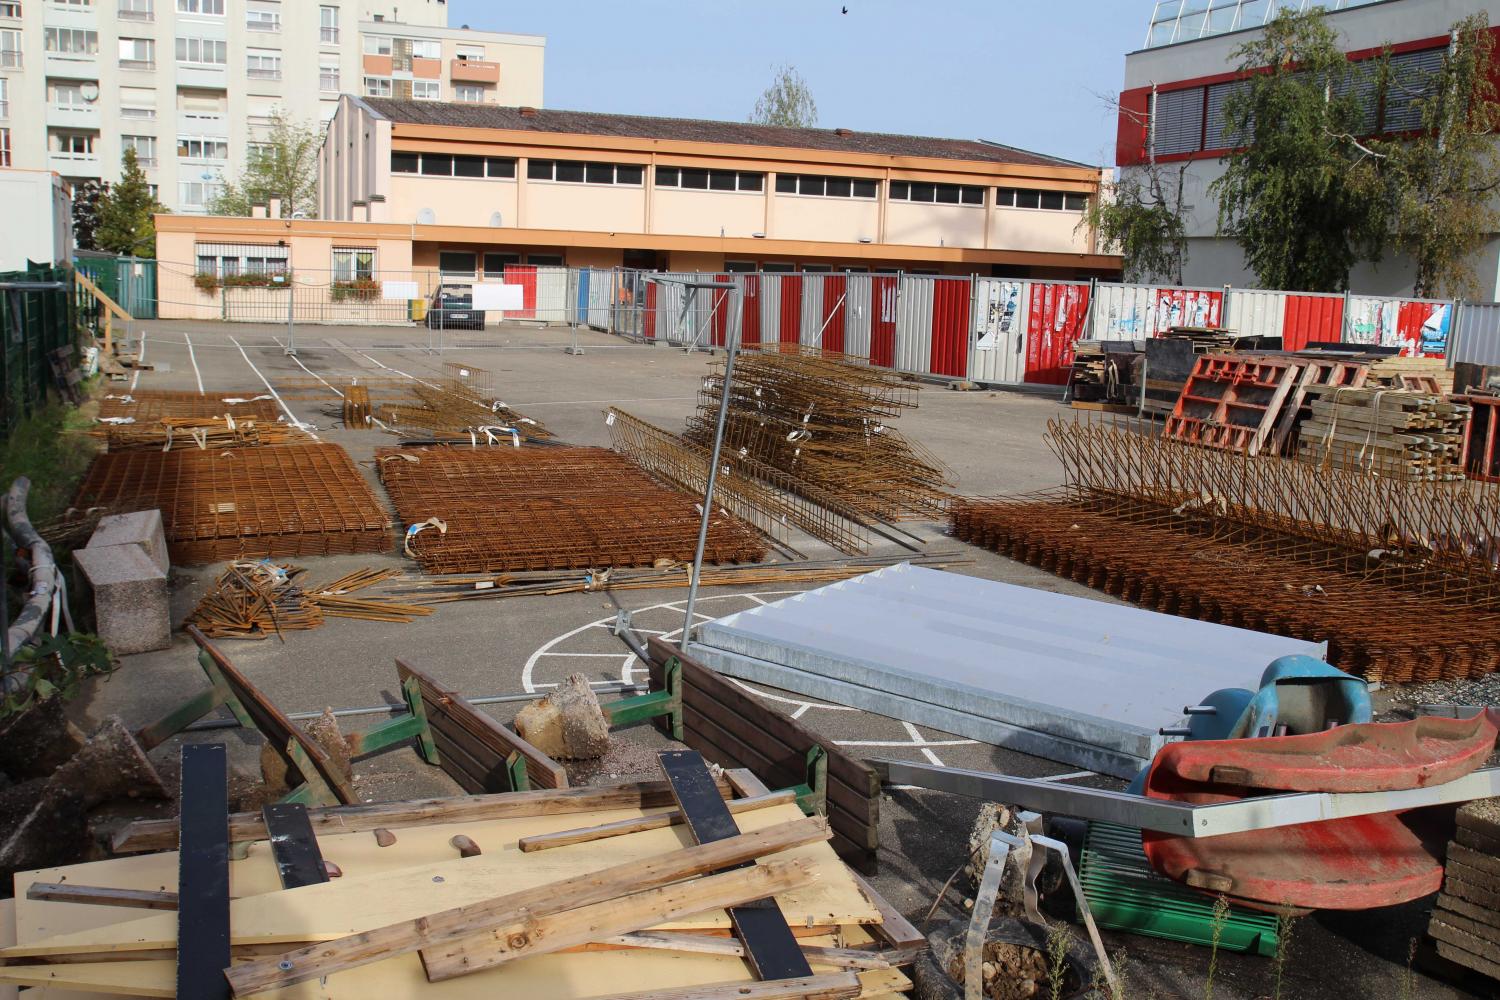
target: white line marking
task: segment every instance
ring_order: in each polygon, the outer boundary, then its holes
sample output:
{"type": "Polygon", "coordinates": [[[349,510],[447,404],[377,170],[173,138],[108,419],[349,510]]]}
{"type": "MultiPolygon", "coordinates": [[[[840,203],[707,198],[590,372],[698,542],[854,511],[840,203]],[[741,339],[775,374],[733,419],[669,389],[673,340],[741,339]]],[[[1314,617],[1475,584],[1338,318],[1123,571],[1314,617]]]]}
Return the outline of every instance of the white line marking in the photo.
{"type": "MultiPolygon", "coordinates": [[[[304,364],[296,354],[289,355],[296,364],[309,374],[311,375],[341,398],[344,398],[344,394],[320,375],[309,368],[304,364]]],[[[280,343],[279,338],[276,342],[280,343]]]]}
{"type": "Polygon", "coordinates": [[[924,738],[914,724],[906,721],[902,721],[902,725],[913,742],[913,743],[918,744],[925,742],[924,738]]]}
{"type": "Polygon", "coordinates": [[[975,745],[979,741],[963,739],[954,740],[923,740],[914,742],[898,741],[880,741],[834,740],[837,745],[855,747],[888,748],[913,748],[921,746],[934,746],[939,747],[948,746],[975,745]]]}
{"type": "Polygon", "coordinates": [[[536,655],[540,656],[561,657],[581,657],[610,658],[617,659],[622,654],[616,653],[572,652],[548,652],[540,652],[536,655]]]}
{"type": "Polygon", "coordinates": [[[921,753],[925,756],[932,765],[940,767],[944,766],[939,757],[930,749],[924,746],[920,748],[921,753]]]}
{"type": "Polygon", "coordinates": [[[676,401],[696,399],[696,396],[676,396],[672,397],[647,397],[616,399],[517,402],[507,404],[515,408],[560,405],[604,404],[667,401],[676,401]]]}
{"type": "Polygon", "coordinates": [[[391,367],[384,364],[362,351],[354,351],[384,369],[405,377],[434,389],[440,389],[441,386],[428,382],[410,374],[391,367]]]}
{"type": "Polygon", "coordinates": [[[752,594],[746,594],[741,596],[743,596],[753,601],[760,606],[767,606],[769,603],[752,594]]]}
{"type": "Polygon", "coordinates": [[[201,372],[197,363],[192,342],[185,331],[183,337],[189,353],[190,360],[192,364],[200,395],[206,394],[201,376],[201,372]]]}
{"type": "Polygon", "coordinates": [[[256,374],[285,413],[293,425],[306,431],[313,440],[322,442],[310,425],[300,422],[275,390],[271,383],[250,360],[245,350],[232,335],[230,339],[239,350],[246,363],[256,374]]]}
{"type": "Polygon", "coordinates": [[[790,717],[795,720],[799,718],[813,706],[805,704],[793,711],[790,717]]]}
{"type": "Polygon", "coordinates": [[[1054,782],[1065,781],[1078,778],[1095,776],[1096,772],[1084,770],[1080,771],[1042,777],[1034,780],[1045,782],[1054,782]]]}
{"type": "Polygon", "coordinates": [[[142,370],[139,366],[144,364],[147,345],[146,337],[142,336],[140,342],[140,349],[137,356],[137,366],[132,377],[130,389],[133,393],[137,387],[140,376],[142,370]]]}

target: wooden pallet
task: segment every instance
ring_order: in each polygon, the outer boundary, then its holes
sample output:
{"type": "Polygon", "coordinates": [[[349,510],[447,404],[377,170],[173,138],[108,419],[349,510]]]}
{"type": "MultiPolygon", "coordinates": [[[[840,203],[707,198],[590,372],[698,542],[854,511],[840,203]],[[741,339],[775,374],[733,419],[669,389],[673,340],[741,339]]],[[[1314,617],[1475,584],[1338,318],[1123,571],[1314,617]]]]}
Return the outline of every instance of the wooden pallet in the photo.
{"type": "Polygon", "coordinates": [[[1198,358],[1172,412],[1165,423],[1164,436],[1192,444],[1254,456],[1269,446],[1274,447],[1273,435],[1284,406],[1299,384],[1305,367],[1297,358],[1276,358],[1260,356],[1210,355],[1198,358]]]}

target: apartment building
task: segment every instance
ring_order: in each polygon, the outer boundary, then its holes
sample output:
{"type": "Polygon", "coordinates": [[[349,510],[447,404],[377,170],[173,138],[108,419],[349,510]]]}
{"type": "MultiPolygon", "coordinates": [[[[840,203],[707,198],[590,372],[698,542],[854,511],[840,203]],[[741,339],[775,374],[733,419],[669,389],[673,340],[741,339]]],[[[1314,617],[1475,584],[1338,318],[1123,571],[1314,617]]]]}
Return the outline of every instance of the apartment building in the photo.
{"type": "Polygon", "coordinates": [[[1118,257],[1097,253],[1082,215],[1101,185],[1101,169],[990,142],[824,129],[806,129],[505,106],[344,96],[329,126],[320,160],[320,225],[347,221],[339,236],[347,246],[364,224],[383,241],[399,231],[410,245],[398,251],[389,244],[377,268],[433,269],[453,278],[475,278],[517,263],[686,270],[915,270],[943,273],[1075,278],[1118,273],[1118,257]]]}
{"type": "MultiPolygon", "coordinates": [[[[1237,243],[1217,233],[1217,203],[1209,188],[1223,174],[1233,138],[1225,135],[1224,101],[1240,85],[1234,52],[1282,8],[1321,9],[1345,52],[1356,67],[1389,51],[1395,84],[1384,97],[1373,82],[1358,85],[1366,106],[1366,131],[1368,135],[1399,134],[1418,126],[1426,75],[1442,66],[1452,25],[1478,11],[1488,15],[1493,35],[1500,41],[1500,0],[1257,0],[1156,0],[1143,49],[1127,54],[1124,85],[1121,93],[1116,161],[1124,177],[1157,167],[1170,184],[1182,173],[1188,246],[1184,283],[1202,286],[1252,286],[1256,283],[1237,243]]],[[[1414,283],[1411,260],[1393,253],[1380,261],[1357,264],[1349,279],[1353,291],[1381,295],[1410,295],[1414,283]]],[[[1474,260],[1484,298],[1500,298],[1500,234],[1494,234],[1474,260]]]]}
{"type": "Polygon", "coordinates": [[[334,115],[340,93],[355,92],[422,101],[456,100],[477,103],[542,103],[544,38],[447,27],[446,0],[0,0],[0,166],[52,170],[69,180],[117,180],[123,150],[133,147],[161,201],[175,213],[202,213],[218,191],[221,176],[235,176],[265,140],[273,113],[279,110],[297,120],[326,122],[334,115]]]}

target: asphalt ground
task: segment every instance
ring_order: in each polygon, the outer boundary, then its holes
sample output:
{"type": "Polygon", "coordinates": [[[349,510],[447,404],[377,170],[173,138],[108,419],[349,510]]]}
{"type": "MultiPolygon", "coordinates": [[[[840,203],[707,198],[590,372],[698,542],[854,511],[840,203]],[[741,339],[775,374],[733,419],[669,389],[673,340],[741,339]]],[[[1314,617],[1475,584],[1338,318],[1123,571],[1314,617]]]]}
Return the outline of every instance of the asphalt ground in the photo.
{"type": "MultiPolygon", "coordinates": [[[[275,394],[288,419],[307,424],[319,439],[345,447],[384,499],[373,471],[373,450],[394,440],[386,433],[342,427],[336,398],[311,399],[289,387],[315,376],[336,387],[370,376],[433,380],[450,361],[489,371],[496,394],[513,408],[544,423],[564,443],[608,446],[603,410],[612,404],[675,431],[692,412],[710,355],[624,341],[595,332],[508,324],[481,332],[445,331],[440,354],[425,328],[306,326],[295,329],[291,356],[285,326],[173,321],[138,323],[145,363],[155,366],[105,390],[168,389],[227,395],[275,394]],[[582,356],[563,352],[576,341],[582,356]]],[[[619,610],[630,610],[635,627],[670,636],[683,628],[685,589],[662,589],[453,603],[407,625],[331,619],[320,629],[259,641],[225,641],[220,648],[287,713],[376,709],[339,718],[346,732],[368,728],[389,717],[378,708],[399,703],[394,659],[405,658],[469,697],[537,695],[569,674],[581,672],[602,685],[645,680],[639,665],[607,627],[619,610]]],[[[1048,420],[1073,417],[1054,397],[1012,392],[957,392],[924,385],[916,407],[895,425],[949,463],[965,495],[1015,494],[1057,486],[1062,471],[1042,439],[1048,420]]],[[[1423,932],[1427,902],[1361,914],[1317,914],[1298,921],[1284,971],[1283,997],[1456,997],[1473,995],[1408,972],[1408,943],[1423,932]]],[[[1088,785],[1119,787],[1114,779],[906,722],[753,686],[762,699],[855,754],[919,761],[1088,785]]],[[[893,789],[882,804],[880,890],[909,918],[922,919],[965,856],[978,801],[917,790],[893,789]]],[[[179,633],[169,650],[126,657],[118,673],[91,689],[75,708],[88,722],[118,712],[132,728],[159,717],[204,684],[191,641],[179,633]]],[[[1206,948],[1108,933],[1109,947],[1128,952],[1130,997],[1201,996],[1210,955],[1206,948]]],[[[370,801],[458,793],[457,786],[402,747],[356,763],[356,786],[370,801]]],[[[903,524],[933,549],[962,551],[953,571],[1103,601],[1112,598],[950,538],[935,524],[903,524]]],[[[1271,996],[1275,990],[1275,963],[1254,956],[1220,955],[1211,993],[1232,1000],[1271,996]]],[[[654,772],[654,752],[668,743],[648,725],[625,730],[597,775],[602,779],[654,772]]],[[[787,589],[706,588],[699,597],[700,622],[786,596],[787,589]]],[[[301,559],[310,580],[328,580],[360,567],[395,566],[416,575],[416,564],[395,553],[301,559]]],[[[173,567],[172,618],[179,624],[223,567],[173,567]]],[[[257,772],[259,737],[230,727],[196,730],[185,739],[227,741],[237,770],[248,776],[257,772]]],[[[961,917],[967,881],[961,874],[932,919],[961,917]]],[[[813,559],[837,554],[805,536],[793,544],[813,559]]],[[[497,718],[509,722],[522,702],[485,706],[497,718]]],[[[174,738],[154,753],[168,766],[182,740],[174,738]]],[[[907,550],[886,542],[871,551],[895,556],[907,550]]]]}

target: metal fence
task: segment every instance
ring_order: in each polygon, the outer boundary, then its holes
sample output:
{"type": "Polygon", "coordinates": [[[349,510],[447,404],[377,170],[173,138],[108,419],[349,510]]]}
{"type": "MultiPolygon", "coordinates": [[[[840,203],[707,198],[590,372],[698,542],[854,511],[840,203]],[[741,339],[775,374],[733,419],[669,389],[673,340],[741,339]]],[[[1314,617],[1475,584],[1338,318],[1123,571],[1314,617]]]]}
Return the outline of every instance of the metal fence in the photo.
{"type": "Polygon", "coordinates": [[[136,319],[156,319],[157,287],[157,260],[120,256],[88,251],[80,251],[75,254],[74,267],[84,273],[106,294],[136,319]]]}
{"type": "Polygon", "coordinates": [[[72,274],[68,268],[40,268],[19,272],[0,273],[0,334],[3,338],[3,368],[0,372],[0,433],[8,437],[19,422],[29,416],[46,401],[49,386],[55,383],[49,355],[61,351],[64,365],[76,364],[76,344],[74,320],[71,302],[72,274]]]}

